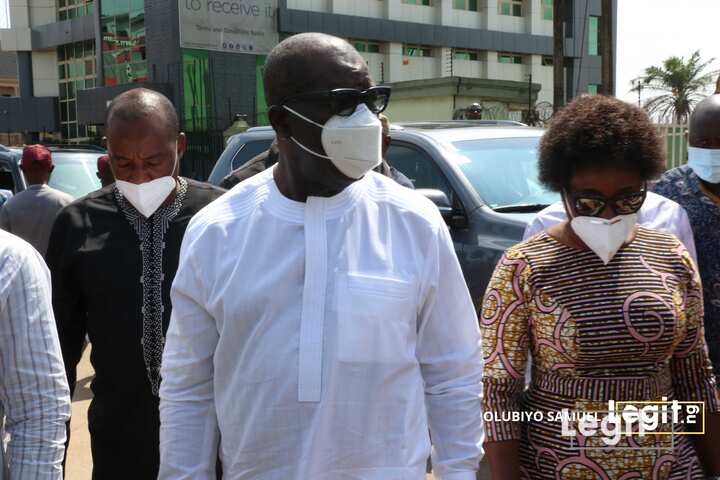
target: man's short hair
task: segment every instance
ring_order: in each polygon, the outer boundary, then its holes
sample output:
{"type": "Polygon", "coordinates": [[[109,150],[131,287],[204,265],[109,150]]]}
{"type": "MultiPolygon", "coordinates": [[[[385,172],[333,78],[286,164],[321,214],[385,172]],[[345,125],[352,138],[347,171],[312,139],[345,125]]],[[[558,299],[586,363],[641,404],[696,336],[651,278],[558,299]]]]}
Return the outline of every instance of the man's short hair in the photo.
{"type": "Polygon", "coordinates": [[[174,106],[170,100],[163,94],[154,90],[143,88],[135,88],[122,93],[114,98],[108,108],[106,114],[105,123],[106,131],[109,131],[112,122],[116,117],[126,121],[136,121],[151,115],[159,115],[167,123],[168,131],[174,135],[179,132],[179,120],[174,106]]]}
{"type": "Polygon", "coordinates": [[[45,146],[38,144],[24,146],[23,150],[21,162],[23,169],[34,172],[42,172],[49,171],[53,166],[51,153],[45,146]]]}

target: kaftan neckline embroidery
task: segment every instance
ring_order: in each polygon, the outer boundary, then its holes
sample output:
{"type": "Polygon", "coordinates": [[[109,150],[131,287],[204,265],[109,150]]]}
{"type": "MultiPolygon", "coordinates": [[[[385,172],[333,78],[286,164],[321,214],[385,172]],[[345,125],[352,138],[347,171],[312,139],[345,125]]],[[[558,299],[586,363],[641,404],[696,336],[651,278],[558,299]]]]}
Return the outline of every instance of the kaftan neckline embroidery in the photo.
{"type": "Polygon", "coordinates": [[[143,355],[149,382],[154,395],[158,395],[160,380],[160,369],[165,340],[163,332],[163,314],[165,310],[162,299],[162,284],[164,280],[163,265],[163,254],[165,247],[164,237],[170,223],[178,214],[184,202],[187,191],[187,181],[179,177],[175,200],[169,205],[160,207],[150,218],[146,218],[129,203],[118,189],[114,187],[114,196],[120,208],[138,236],[142,258],[142,274],[139,280],[143,290],[141,312],[143,320],[142,339],[143,355]]]}

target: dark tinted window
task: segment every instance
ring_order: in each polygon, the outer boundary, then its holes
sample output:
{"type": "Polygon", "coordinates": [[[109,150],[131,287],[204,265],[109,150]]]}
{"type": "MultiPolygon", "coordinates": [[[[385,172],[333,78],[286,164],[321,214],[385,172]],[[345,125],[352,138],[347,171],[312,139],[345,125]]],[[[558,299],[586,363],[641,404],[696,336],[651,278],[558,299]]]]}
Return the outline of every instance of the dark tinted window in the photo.
{"type": "Polygon", "coordinates": [[[404,144],[392,143],[388,149],[385,158],[389,164],[399,170],[411,180],[416,189],[433,189],[440,190],[446,193],[449,200],[453,200],[453,193],[450,186],[442,172],[429,155],[417,148],[404,144]]]}
{"type": "Polygon", "coordinates": [[[268,150],[272,143],[272,139],[259,140],[251,141],[243,145],[242,147],[234,157],[232,161],[232,171],[240,167],[256,156],[268,150]]]}
{"type": "Polygon", "coordinates": [[[15,186],[13,178],[11,172],[5,171],[0,171],[0,189],[4,190],[8,190],[15,193],[15,186]]]}

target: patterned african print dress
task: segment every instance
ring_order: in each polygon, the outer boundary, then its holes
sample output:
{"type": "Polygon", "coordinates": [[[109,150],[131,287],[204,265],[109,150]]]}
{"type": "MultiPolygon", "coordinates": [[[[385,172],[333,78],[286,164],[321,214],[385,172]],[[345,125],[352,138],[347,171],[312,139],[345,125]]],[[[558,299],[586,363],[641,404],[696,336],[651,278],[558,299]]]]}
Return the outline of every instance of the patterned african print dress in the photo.
{"type": "MultiPolygon", "coordinates": [[[[565,246],[544,232],[509,249],[498,264],[487,290],[481,316],[485,362],[483,403],[486,441],[520,440],[521,478],[536,480],[629,480],[702,479],[702,469],[687,435],[667,435],[623,436],[618,444],[608,448],[599,436],[563,435],[558,411],[596,411],[608,408],[608,401],[697,400],[706,402],[707,411],[716,412],[720,403],[704,337],[701,287],[696,268],[686,250],[675,237],[639,226],[637,236],[606,265],[591,251],[581,251],[565,246]],[[510,421],[512,411],[531,412],[543,421],[510,421]],[[532,380],[525,390],[525,371],[529,355],[532,351],[532,380]]],[[[680,431],[681,425],[661,427],[662,431],[680,431]]]]}

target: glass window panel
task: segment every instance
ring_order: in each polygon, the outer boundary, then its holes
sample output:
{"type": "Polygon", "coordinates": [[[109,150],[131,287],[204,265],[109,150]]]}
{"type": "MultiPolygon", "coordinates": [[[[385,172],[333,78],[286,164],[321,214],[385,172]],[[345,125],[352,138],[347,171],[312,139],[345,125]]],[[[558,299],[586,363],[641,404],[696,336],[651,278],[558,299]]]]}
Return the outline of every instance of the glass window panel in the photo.
{"type": "Polygon", "coordinates": [[[596,84],[588,84],[588,88],[587,90],[590,95],[597,95],[598,93],[599,86],[596,84]]]}
{"type": "Polygon", "coordinates": [[[599,17],[594,16],[590,16],[588,20],[588,55],[599,55],[599,17]]]}
{"type": "Polygon", "coordinates": [[[553,0],[542,0],[543,19],[546,20],[552,20],[553,18],[553,0]]]}
{"type": "Polygon", "coordinates": [[[85,80],[85,89],[95,88],[95,80],[93,79],[89,79],[85,80]]]}
{"type": "Polygon", "coordinates": [[[67,17],[68,19],[72,19],[76,17],[76,11],[74,8],[72,9],[67,10],[67,17]]]}
{"type": "Polygon", "coordinates": [[[83,137],[87,137],[87,134],[86,129],[84,125],[78,125],[78,137],[83,138],[83,137]]]}
{"type": "Polygon", "coordinates": [[[478,11],[478,4],[477,0],[468,0],[468,10],[473,11],[478,11]]]}
{"type": "Polygon", "coordinates": [[[67,98],[67,84],[63,82],[59,84],[59,98],[62,100],[67,98]]]}
{"type": "Polygon", "coordinates": [[[76,81],[75,82],[75,92],[77,96],[77,92],[81,90],[84,90],[84,80],[78,80],[76,81]]]}
{"type": "Polygon", "coordinates": [[[144,11],[144,0],[130,0],[130,11],[136,12],[140,11],[144,11]]]}
{"type": "Polygon", "coordinates": [[[68,82],[67,85],[67,98],[74,98],[75,96],[74,82],[68,82]]]}
{"type": "Polygon", "coordinates": [[[358,52],[366,52],[366,44],[365,42],[361,42],[357,41],[359,42],[354,42],[353,45],[358,52]]]}
{"type": "Polygon", "coordinates": [[[77,123],[71,123],[69,124],[68,125],[68,134],[70,139],[78,138],[77,137],[77,123]]]}
{"type": "Polygon", "coordinates": [[[510,15],[511,10],[509,2],[502,2],[501,5],[501,14],[504,15],[510,15]]]}
{"type": "Polygon", "coordinates": [[[376,43],[368,43],[367,48],[368,46],[367,51],[369,53],[380,53],[380,45],[376,43]]]}
{"type": "Polygon", "coordinates": [[[74,58],[82,58],[83,56],[83,42],[76,42],[74,45],[74,58]]]}
{"type": "Polygon", "coordinates": [[[68,15],[66,10],[62,10],[58,12],[58,17],[60,21],[63,21],[68,19],[68,15]]]}
{"type": "Polygon", "coordinates": [[[68,102],[68,120],[72,122],[76,120],[76,104],[75,100],[72,100],[68,102]]]}
{"type": "Polygon", "coordinates": [[[58,61],[61,62],[65,60],[65,51],[64,46],[59,46],[57,50],[58,61]]]}
{"type": "Polygon", "coordinates": [[[63,139],[67,140],[69,137],[68,125],[67,123],[63,123],[62,125],[61,123],[61,134],[63,139]]]}
{"type": "Polygon", "coordinates": [[[66,71],[65,64],[59,64],[58,67],[58,76],[61,80],[65,78],[66,76],[66,71]]]}
{"type": "Polygon", "coordinates": [[[522,9],[522,4],[515,4],[517,3],[513,4],[513,11],[512,15],[517,17],[521,17],[523,16],[522,9]]]}
{"type": "Polygon", "coordinates": [[[60,8],[64,8],[66,5],[66,0],[59,0],[58,3],[58,7],[60,8]]]}
{"type": "Polygon", "coordinates": [[[85,63],[85,75],[89,76],[94,74],[94,60],[86,60],[85,63]]]}
{"type": "Polygon", "coordinates": [[[465,0],[454,0],[453,3],[453,7],[456,9],[464,10],[465,8],[465,0]]]}

